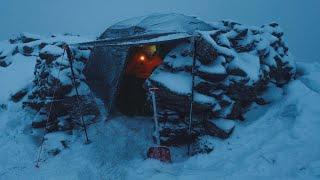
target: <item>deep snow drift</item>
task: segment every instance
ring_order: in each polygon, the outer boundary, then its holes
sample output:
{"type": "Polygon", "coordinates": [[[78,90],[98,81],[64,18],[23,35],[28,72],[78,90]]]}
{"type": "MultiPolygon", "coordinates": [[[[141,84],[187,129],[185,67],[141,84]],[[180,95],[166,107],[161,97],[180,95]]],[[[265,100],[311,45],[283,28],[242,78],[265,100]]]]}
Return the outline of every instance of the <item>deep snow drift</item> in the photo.
{"type": "Polygon", "coordinates": [[[255,179],[259,178],[268,179],[318,179],[320,175],[320,138],[319,134],[320,124],[320,105],[320,82],[318,78],[320,73],[320,63],[297,63],[298,78],[282,88],[270,86],[264,97],[270,104],[264,106],[252,105],[245,115],[246,122],[238,122],[237,127],[229,139],[223,141],[212,137],[207,138],[214,146],[214,151],[209,154],[197,155],[190,158],[186,156],[186,147],[172,148],[174,164],[166,164],[153,160],[146,159],[146,151],[152,144],[152,119],[139,117],[131,118],[120,116],[104,122],[104,108],[100,107],[101,113],[100,122],[89,126],[89,137],[92,143],[87,145],[83,145],[83,132],[75,130],[72,136],[62,132],[47,134],[43,152],[41,156],[40,168],[35,168],[35,161],[38,155],[40,138],[39,134],[33,134],[33,130],[30,126],[35,114],[21,108],[21,103],[14,103],[9,100],[11,94],[27,85],[33,78],[34,65],[36,60],[32,55],[28,58],[16,55],[9,66],[5,68],[0,67],[0,104],[0,179],[255,179]],[[63,150],[55,156],[49,151],[56,148],[63,150]],[[61,141],[66,142],[67,146],[62,145],[61,141]]]}

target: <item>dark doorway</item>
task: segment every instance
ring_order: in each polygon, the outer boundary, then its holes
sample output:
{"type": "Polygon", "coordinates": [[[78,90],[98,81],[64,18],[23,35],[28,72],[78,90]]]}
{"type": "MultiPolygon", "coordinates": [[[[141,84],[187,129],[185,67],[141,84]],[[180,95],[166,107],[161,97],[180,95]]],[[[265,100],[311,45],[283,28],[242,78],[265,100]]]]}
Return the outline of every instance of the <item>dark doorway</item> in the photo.
{"type": "Polygon", "coordinates": [[[150,107],[147,102],[147,91],[144,87],[144,83],[151,74],[155,68],[161,64],[163,60],[163,56],[160,56],[159,46],[153,45],[144,46],[132,47],[129,51],[126,69],[124,70],[122,80],[119,89],[119,93],[116,101],[116,105],[119,111],[124,114],[129,116],[138,115],[144,116],[145,115],[150,115],[150,107]]]}
{"type": "Polygon", "coordinates": [[[116,101],[116,106],[119,111],[124,114],[129,116],[140,115],[142,116],[151,115],[151,108],[147,100],[147,89],[144,88],[144,84],[147,78],[151,75],[155,68],[159,66],[163,61],[164,57],[168,54],[168,52],[179,44],[179,42],[172,42],[167,44],[155,45],[136,46],[130,48],[127,58],[127,64],[123,74],[119,89],[119,92],[116,101]]]}

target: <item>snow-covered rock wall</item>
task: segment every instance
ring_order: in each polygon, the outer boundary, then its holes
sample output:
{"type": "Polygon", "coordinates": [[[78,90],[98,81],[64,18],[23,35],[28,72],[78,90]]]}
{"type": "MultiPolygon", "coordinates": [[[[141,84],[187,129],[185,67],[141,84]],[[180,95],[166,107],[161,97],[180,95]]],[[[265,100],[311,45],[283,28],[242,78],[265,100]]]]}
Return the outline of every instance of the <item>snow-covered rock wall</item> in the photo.
{"type": "MultiPolygon", "coordinates": [[[[283,39],[284,34],[280,27],[275,23],[258,27],[250,27],[233,22],[227,21],[222,21],[217,23],[211,24],[214,30],[210,31],[198,31],[198,36],[196,39],[196,71],[194,101],[194,113],[197,117],[194,123],[195,128],[194,132],[195,136],[201,134],[209,134],[225,138],[233,131],[223,133],[216,125],[208,122],[213,122],[208,120],[216,118],[221,118],[237,120],[244,120],[243,115],[247,109],[253,102],[262,105],[268,103],[261,96],[270,82],[280,87],[289,82],[295,75],[296,69],[294,60],[288,48],[283,39]]],[[[193,49],[191,43],[184,43],[175,48],[166,56],[162,65],[156,69],[152,75],[148,80],[148,83],[161,89],[157,95],[160,109],[165,112],[172,111],[171,114],[176,114],[175,118],[169,118],[165,116],[161,120],[163,143],[171,144],[175,141],[170,138],[178,128],[181,131],[187,132],[189,108],[192,82],[192,76],[191,74],[193,49]]],[[[175,136],[187,137],[175,134],[175,136]]]]}
{"type": "Polygon", "coordinates": [[[80,113],[87,116],[86,120],[93,120],[93,117],[97,116],[99,112],[92,95],[90,89],[82,72],[88,60],[90,53],[90,49],[85,49],[73,48],[74,59],[73,64],[76,82],[75,84],[79,90],[80,100],[77,100],[75,88],[72,81],[72,76],[69,62],[66,54],[62,46],[67,43],[74,43],[88,40],[76,36],[70,35],[64,35],[52,36],[49,38],[45,38],[31,34],[23,33],[12,38],[5,43],[7,48],[2,51],[0,63],[3,68],[10,68],[13,58],[17,55],[25,57],[32,57],[36,59],[34,70],[34,79],[24,88],[15,93],[12,93],[11,100],[15,102],[22,101],[25,108],[30,108],[38,112],[32,124],[33,128],[46,128],[49,132],[53,131],[70,130],[78,126],[80,123],[79,117],[80,113]]]}

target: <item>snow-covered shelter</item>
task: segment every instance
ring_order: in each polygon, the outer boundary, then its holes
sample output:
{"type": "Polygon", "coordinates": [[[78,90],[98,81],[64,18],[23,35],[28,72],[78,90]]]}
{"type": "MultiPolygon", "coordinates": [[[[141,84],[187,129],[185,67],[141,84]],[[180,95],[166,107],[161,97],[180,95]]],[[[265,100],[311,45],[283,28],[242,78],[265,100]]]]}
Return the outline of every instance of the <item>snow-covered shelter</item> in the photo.
{"type": "Polygon", "coordinates": [[[152,45],[156,47],[159,52],[163,60],[168,52],[179,44],[190,41],[190,39],[195,31],[206,31],[214,29],[210,25],[194,17],[187,16],[180,14],[155,14],[153,15],[134,18],[120,22],[106,29],[98,39],[99,40],[91,43],[94,47],[91,57],[86,69],[86,73],[87,77],[91,83],[93,88],[97,92],[99,96],[103,98],[108,106],[108,110],[112,111],[114,107],[114,104],[121,81],[122,76],[126,65],[128,64],[129,58],[139,48],[152,45]],[[113,42],[111,39],[117,39],[113,42]]]}
{"type": "MultiPolygon", "coordinates": [[[[92,88],[106,103],[108,111],[112,113],[117,108],[116,104],[126,103],[126,99],[119,100],[124,95],[122,90],[128,88],[122,83],[131,83],[136,80],[127,81],[123,80],[130,62],[134,57],[145,49],[151,49],[156,50],[162,61],[145,78],[143,84],[161,89],[157,93],[157,100],[160,111],[160,121],[164,122],[161,126],[162,143],[169,145],[176,144],[183,144],[185,140],[190,138],[184,138],[188,129],[185,121],[188,117],[190,97],[193,93],[195,121],[193,135],[197,135],[207,133],[224,138],[228,136],[230,132],[222,131],[211,120],[215,118],[243,119],[242,115],[251,103],[264,104],[266,103],[260,95],[267,88],[270,83],[280,86],[288,82],[295,75],[295,64],[283,39],[283,33],[280,27],[275,23],[258,27],[251,27],[230,21],[224,21],[213,23],[207,23],[196,18],[179,14],[156,14],[148,16],[134,18],[120,22],[110,27],[95,41],[81,44],[94,46],[89,63],[87,64],[85,74],[92,88]],[[195,75],[194,87],[192,85],[192,75],[195,75]],[[192,56],[195,52],[195,64],[192,56]],[[196,69],[192,74],[192,68],[196,69]]],[[[127,91],[130,96],[138,96],[137,91],[127,91]]],[[[143,93],[148,93],[145,89],[143,93]]]]}

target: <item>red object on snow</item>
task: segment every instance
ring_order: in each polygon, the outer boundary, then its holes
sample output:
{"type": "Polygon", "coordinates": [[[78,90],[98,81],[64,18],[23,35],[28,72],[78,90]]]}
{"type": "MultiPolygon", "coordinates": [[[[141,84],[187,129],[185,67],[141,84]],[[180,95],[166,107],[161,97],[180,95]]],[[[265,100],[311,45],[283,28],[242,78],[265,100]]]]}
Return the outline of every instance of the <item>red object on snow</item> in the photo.
{"type": "Polygon", "coordinates": [[[147,156],[149,158],[158,160],[163,162],[170,163],[172,162],[171,158],[171,154],[169,148],[161,146],[157,147],[150,147],[148,151],[147,156]]]}

